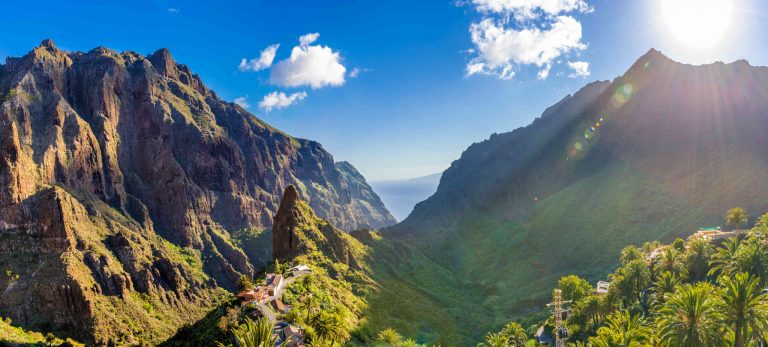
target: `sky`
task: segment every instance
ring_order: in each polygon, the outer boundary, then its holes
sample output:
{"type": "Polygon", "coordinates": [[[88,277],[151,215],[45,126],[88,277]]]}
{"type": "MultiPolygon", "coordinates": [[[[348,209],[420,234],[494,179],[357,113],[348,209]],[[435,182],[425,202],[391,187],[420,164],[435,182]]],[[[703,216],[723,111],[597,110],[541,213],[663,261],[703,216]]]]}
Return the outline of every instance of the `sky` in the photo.
{"type": "Polygon", "coordinates": [[[653,47],[675,60],[693,64],[746,59],[753,65],[768,65],[768,5],[756,0],[518,0],[357,1],[353,0],[188,1],[175,0],[129,1],[79,0],[59,1],[0,2],[0,58],[23,55],[48,37],[61,49],[84,52],[99,46],[148,54],[162,47],[169,48],[176,62],[186,64],[223,99],[243,104],[256,116],[294,136],[318,141],[338,160],[350,161],[370,180],[395,180],[429,175],[445,169],[471,144],[528,124],[549,106],[593,80],[610,80],[622,74],[640,56],[653,47]],[[714,6],[689,6],[704,2],[714,6]]]}

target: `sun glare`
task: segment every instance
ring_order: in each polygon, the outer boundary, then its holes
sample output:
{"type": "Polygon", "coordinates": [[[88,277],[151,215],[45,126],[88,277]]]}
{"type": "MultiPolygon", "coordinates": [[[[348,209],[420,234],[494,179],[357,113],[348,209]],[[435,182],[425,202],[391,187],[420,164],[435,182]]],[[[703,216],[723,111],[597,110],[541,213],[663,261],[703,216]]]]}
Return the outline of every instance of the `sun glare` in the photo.
{"type": "Polygon", "coordinates": [[[684,44],[694,48],[705,48],[710,47],[722,39],[728,29],[733,11],[733,0],[661,0],[662,15],[673,36],[684,44]]]}

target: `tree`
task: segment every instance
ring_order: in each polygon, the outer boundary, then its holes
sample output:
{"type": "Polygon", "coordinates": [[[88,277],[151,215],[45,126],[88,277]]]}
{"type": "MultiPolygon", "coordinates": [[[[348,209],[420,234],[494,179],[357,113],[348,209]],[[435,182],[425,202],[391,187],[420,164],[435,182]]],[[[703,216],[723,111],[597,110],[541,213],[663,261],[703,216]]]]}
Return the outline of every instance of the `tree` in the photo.
{"type": "Polygon", "coordinates": [[[738,273],[732,278],[724,277],[723,290],[721,294],[722,301],[721,310],[726,321],[734,333],[734,347],[743,347],[747,345],[748,334],[751,332],[755,343],[759,341],[768,333],[768,307],[766,295],[762,294],[758,279],[746,273],[738,273]]]}
{"type": "Polygon", "coordinates": [[[759,240],[753,238],[743,242],[736,253],[735,258],[734,271],[748,273],[760,279],[760,286],[765,287],[768,282],[768,247],[764,247],[759,240]]]}
{"type": "Polygon", "coordinates": [[[391,346],[396,346],[402,343],[403,338],[395,329],[391,328],[387,328],[381,331],[380,331],[377,337],[377,341],[384,343],[391,346]]]}
{"type": "Polygon", "coordinates": [[[633,316],[626,310],[612,314],[606,320],[606,325],[598,329],[597,336],[591,337],[589,340],[592,346],[599,347],[638,346],[651,346],[653,342],[653,333],[650,328],[646,326],[644,320],[637,315],[633,316]]]}
{"type": "Polygon", "coordinates": [[[569,275],[561,278],[558,283],[558,287],[562,292],[563,298],[566,300],[570,300],[577,301],[588,295],[592,290],[592,286],[585,280],[575,275],[569,275]]]}
{"type": "Polygon", "coordinates": [[[639,248],[633,245],[630,245],[621,250],[620,261],[621,265],[626,265],[632,261],[645,259],[645,255],[643,251],[639,248]]]}
{"type": "Polygon", "coordinates": [[[741,243],[741,239],[737,238],[731,238],[724,241],[722,245],[716,249],[710,259],[710,269],[708,275],[716,277],[722,275],[728,275],[732,273],[735,268],[736,262],[736,256],[739,250],[741,243]]]}
{"type": "Polygon", "coordinates": [[[745,209],[740,207],[734,207],[727,211],[725,219],[726,225],[730,226],[735,229],[737,229],[741,226],[745,226],[748,222],[748,215],[745,209]]]}
{"type": "Polygon", "coordinates": [[[750,234],[757,238],[762,239],[766,239],[768,236],[768,213],[767,213],[758,218],[754,226],[751,230],[750,234]]]}
{"type": "Polygon", "coordinates": [[[330,345],[333,346],[337,342],[344,342],[350,338],[349,328],[343,318],[338,313],[326,311],[322,311],[311,319],[310,323],[318,337],[324,340],[330,340],[330,345]]]}
{"type": "Polygon", "coordinates": [[[663,301],[663,298],[666,294],[673,293],[678,285],[682,282],[679,276],[669,271],[660,273],[654,284],[654,292],[659,300],[663,301]]]}
{"type": "Polygon", "coordinates": [[[670,272],[676,275],[682,275],[686,273],[686,269],[682,253],[673,247],[664,247],[656,262],[655,268],[658,273],[666,272],[670,272]]]}
{"type": "Polygon", "coordinates": [[[514,322],[510,322],[501,330],[501,334],[507,338],[508,343],[512,346],[521,347],[525,345],[528,339],[525,329],[518,323],[514,322]]]}
{"type": "Polygon", "coordinates": [[[277,343],[277,336],[273,336],[272,332],[274,327],[267,318],[261,317],[254,323],[250,318],[246,318],[245,323],[232,330],[232,338],[234,346],[241,347],[274,347],[277,343]]]}
{"type": "Polygon", "coordinates": [[[671,246],[680,252],[684,252],[685,250],[685,242],[684,240],[680,238],[676,238],[672,244],[673,245],[671,246]]]}
{"type": "Polygon", "coordinates": [[[253,284],[251,280],[245,275],[241,275],[238,280],[236,284],[236,288],[238,292],[241,292],[249,289],[253,287],[253,284]]]}
{"type": "Polygon", "coordinates": [[[631,295],[630,300],[633,301],[640,298],[645,288],[647,287],[651,280],[651,276],[650,271],[644,260],[640,259],[631,262],[621,269],[631,289],[631,295]]]}
{"type": "Polygon", "coordinates": [[[508,347],[510,346],[507,339],[503,334],[499,333],[487,333],[485,336],[485,341],[476,345],[479,347],[508,347]]]}
{"type": "Polygon", "coordinates": [[[713,252],[713,248],[710,242],[705,239],[697,238],[690,241],[685,256],[688,271],[691,281],[696,282],[705,280],[709,271],[709,266],[710,258],[713,252]]]}
{"type": "Polygon", "coordinates": [[[660,309],[656,320],[659,334],[659,341],[662,346],[698,347],[721,346],[722,317],[719,312],[715,288],[708,283],[703,282],[696,285],[684,285],[675,292],[660,309]]]}

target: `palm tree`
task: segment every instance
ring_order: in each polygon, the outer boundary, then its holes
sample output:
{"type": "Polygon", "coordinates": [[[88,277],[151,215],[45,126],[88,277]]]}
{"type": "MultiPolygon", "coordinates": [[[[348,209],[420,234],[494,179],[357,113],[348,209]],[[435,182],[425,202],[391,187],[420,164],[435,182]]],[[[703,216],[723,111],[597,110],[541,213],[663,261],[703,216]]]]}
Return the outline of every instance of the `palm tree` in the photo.
{"type": "Polygon", "coordinates": [[[727,225],[737,229],[741,226],[746,225],[748,221],[748,215],[745,209],[740,207],[735,207],[727,210],[725,221],[727,225]]]}
{"type": "Polygon", "coordinates": [[[645,259],[644,253],[641,249],[634,245],[630,245],[622,249],[620,256],[620,262],[622,265],[626,265],[633,261],[641,259],[645,259]]]}
{"type": "Polygon", "coordinates": [[[689,242],[685,257],[688,268],[688,272],[692,281],[695,282],[701,281],[705,279],[709,271],[709,262],[714,249],[708,240],[697,238],[689,242]]]}
{"type": "Polygon", "coordinates": [[[501,334],[507,338],[508,343],[512,346],[524,346],[528,339],[527,335],[524,328],[518,323],[514,322],[510,322],[501,330],[501,334]]]}
{"type": "Polygon", "coordinates": [[[244,323],[232,330],[232,338],[234,346],[239,347],[272,347],[276,345],[278,340],[278,337],[272,333],[274,327],[270,321],[266,318],[263,317],[258,319],[255,323],[251,319],[246,318],[244,323]]]}
{"type": "Polygon", "coordinates": [[[665,272],[670,272],[676,275],[681,275],[685,274],[686,270],[685,266],[683,262],[683,257],[680,251],[673,247],[665,247],[662,251],[656,262],[656,271],[659,273],[665,272]]]}
{"type": "Polygon", "coordinates": [[[580,301],[576,302],[572,307],[572,313],[569,315],[568,322],[580,326],[581,330],[589,332],[593,332],[600,323],[604,315],[605,307],[605,301],[600,296],[592,294],[588,296],[580,301]]]}
{"type": "Polygon", "coordinates": [[[717,298],[714,293],[716,289],[708,283],[700,283],[696,285],[685,285],[679,288],[667,301],[659,311],[656,321],[658,327],[660,344],[664,346],[697,347],[721,346],[722,317],[717,308],[717,298]]]}
{"type": "Polygon", "coordinates": [[[638,259],[631,262],[621,269],[631,289],[631,300],[640,299],[645,288],[647,287],[651,280],[651,276],[650,271],[644,260],[638,259]]]}
{"type": "Polygon", "coordinates": [[[498,333],[487,333],[485,337],[485,341],[476,345],[479,347],[509,347],[508,338],[500,332],[498,333]]]}
{"type": "Polygon", "coordinates": [[[324,340],[330,340],[330,345],[333,346],[337,341],[344,342],[350,338],[350,334],[345,321],[340,315],[330,312],[321,312],[313,317],[310,322],[317,336],[324,340]]]}
{"type": "Polygon", "coordinates": [[[741,244],[741,239],[737,237],[726,239],[723,243],[715,252],[711,257],[710,262],[710,269],[708,275],[713,276],[728,275],[734,270],[736,257],[741,244]]]}
{"type": "Polygon", "coordinates": [[[735,259],[735,271],[748,273],[760,279],[760,284],[764,287],[768,282],[768,248],[764,247],[757,239],[748,239],[747,241],[743,242],[736,254],[735,259]]]}
{"type": "Polygon", "coordinates": [[[395,329],[391,328],[387,328],[381,331],[380,331],[377,337],[377,341],[393,346],[398,345],[402,343],[403,337],[395,329]]]}
{"type": "Polygon", "coordinates": [[[758,218],[754,226],[751,230],[750,234],[757,238],[761,239],[765,239],[768,234],[768,213],[767,213],[758,218]]]}
{"type": "Polygon", "coordinates": [[[766,295],[761,293],[758,279],[746,273],[738,273],[732,278],[725,278],[723,285],[724,289],[721,294],[722,300],[721,310],[728,324],[734,332],[734,347],[742,347],[746,346],[748,333],[751,332],[755,341],[760,341],[768,332],[768,307],[766,295]]]}
{"type": "Polygon", "coordinates": [[[598,347],[639,346],[651,346],[653,342],[653,334],[650,328],[646,326],[642,318],[637,315],[633,316],[626,310],[612,314],[606,320],[606,325],[598,329],[597,336],[591,337],[589,340],[592,346],[598,347]]]}
{"type": "Polygon", "coordinates": [[[674,292],[676,288],[681,282],[680,277],[675,274],[671,272],[665,271],[659,275],[657,280],[654,284],[653,290],[659,299],[663,299],[664,295],[674,292]]]}

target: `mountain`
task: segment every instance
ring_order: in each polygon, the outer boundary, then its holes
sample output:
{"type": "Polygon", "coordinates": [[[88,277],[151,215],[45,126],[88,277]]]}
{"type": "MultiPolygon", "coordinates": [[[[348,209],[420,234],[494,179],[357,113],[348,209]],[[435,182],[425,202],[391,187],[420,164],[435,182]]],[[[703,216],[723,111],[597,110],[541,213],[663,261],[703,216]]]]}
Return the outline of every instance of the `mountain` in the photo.
{"type": "MultiPolygon", "coordinates": [[[[414,308],[426,303],[441,303],[443,310],[424,311],[421,325],[406,324],[414,315],[382,304],[370,306],[376,316],[388,317],[400,331],[413,335],[460,333],[478,338],[481,331],[496,330],[511,319],[522,319],[540,311],[559,277],[573,272],[594,282],[611,272],[621,247],[657,239],[666,241],[695,231],[697,227],[722,224],[722,215],[728,207],[741,206],[758,215],[768,209],[768,111],[768,68],[751,66],[745,61],[694,66],[672,61],[659,52],[651,49],[616,80],[591,83],[547,109],[532,124],[508,133],[492,135],[489,139],[472,145],[443,173],[436,193],[418,205],[404,221],[382,232],[384,237],[404,243],[445,270],[426,273],[419,279],[402,276],[394,283],[381,281],[384,288],[404,285],[416,292],[410,305],[414,308]],[[462,297],[452,299],[435,288],[446,281],[431,280],[451,273],[462,297]],[[480,322],[471,317],[484,317],[480,322]]],[[[406,256],[390,259],[391,273],[414,267],[410,260],[406,256]]]]}
{"type": "Polygon", "coordinates": [[[118,53],[102,46],[86,53],[62,51],[47,39],[22,58],[9,58],[0,68],[0,268],[7,274],[0,281],[0,313],[24,328],[60,332],[88,343],[103,344],[143,340],[156,342],[172,334],[180,325],[200,318],[224,293],[218,286],[231,289],[241,275],[252,276],[269,258],[269,230],[283,190],[291,184],[318,214],[346,231],[390,225],[396,222],[362,176],[347,162],[338,163],[316,142],[290,137],[260,120],[237,105],[222,100],[183,64],[176,64],[166,48],[145,57],[133,52],[118,53]]]}
{"type": "Polygon", "coordinates": [[[415,205],[431,196],[436,190],[442,173],[413,178],[398,180],[373,181],[369,183],[374,188],[391,212],[397,219],[402,220],[409,215],[415,205]]]}

